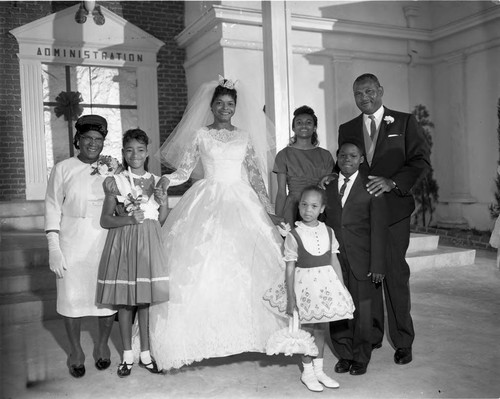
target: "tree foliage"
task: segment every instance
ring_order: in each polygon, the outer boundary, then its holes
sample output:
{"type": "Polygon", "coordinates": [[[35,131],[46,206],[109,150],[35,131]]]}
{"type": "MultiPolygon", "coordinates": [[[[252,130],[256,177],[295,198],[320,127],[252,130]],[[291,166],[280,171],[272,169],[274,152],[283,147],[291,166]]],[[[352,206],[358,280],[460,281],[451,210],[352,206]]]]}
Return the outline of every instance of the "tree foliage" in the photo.
{"type": "MultiPolygon", "coordinates": [[[[416,208],[412,216],[413,220],[413,224],[427,226],[430,224],[438,199],[438,185],[436,181],[433,177],[433,170],[432,165],[425,174],[424,173],[412,189],[412,193],[415,199],[416,204],[416,208]]],[[[423,132],[424,137],[428,145],[429,150],[430,152],[433,146],[431,132],[434,127],[433,123],[429,118],[429,113],[427,109],[424,105],[419,104],[415,106],[413,113],[417,121],[423,132]]]]}
{"type": "MultiPolygon", "coordinates": [[[[496,202],[489,205],[490,214],[493,219],[497,218],[500,214],[500,154],[499,157],[497,171],[497,176],[495,180],[496,186],[495,198],[496,202]]],[[[497,108],[498,125],[497,128],[497,136],[499,148],[499,155],[500,153],[500,98],[498,99],[497,108]]]]}

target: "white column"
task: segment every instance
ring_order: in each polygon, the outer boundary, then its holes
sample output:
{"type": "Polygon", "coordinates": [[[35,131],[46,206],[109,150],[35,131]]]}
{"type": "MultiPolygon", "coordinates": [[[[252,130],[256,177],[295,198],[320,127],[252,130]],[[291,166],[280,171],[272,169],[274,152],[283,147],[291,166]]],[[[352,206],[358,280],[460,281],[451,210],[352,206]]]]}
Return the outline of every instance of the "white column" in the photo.
{"type": "Polygon", "coordinates": [[[157,68],[153,66],[137,67],[138,90],[137,93],[138,97],[137,101],[138,111],[138,126],[147,133],[152,142],[148,145],[149,153],[149,171],[154,174],[161,175],[161,165],[159,159],[155,156],[160,146],[159,118],[158,111],[158,95],[157,68]]]}
{"type": "Polygon", "coordinates": [[[333,102],[327,109],[331,111],[330,117],[334,119],[331,125],[335,128],[332,133],[328,135],[328,148],[336,151],[338,143],[338,129],[341,124],[346,122],[352,118],[353,112],[358,112],[355,103],[353,93],[353,84],[354,78],[352,72],[352,56],[345,54],[341,55],[333,55],[331,62],[333,79],[331,91],[325,93],[332,92],[333,102]]]}
{"type": "Polygon", "coordinates": [[[265,80],[266,113],[276,126],[276,144],[278,150],[288,145],[291,129],[290,113],[293,108],[291,91],[292,67],[292,54],[290,41],[291,37],[291,15],[290,10],[285,1],[262,1],[263,49],[265,80]]]}
{"type": "MultiPolygon", "coordinates": [[[[418,76],[414,67],[418,59],[419,54],[417,48],[417,41],[408,39],[407,42],[407,53],[409,57],[409,60],[407,72],[408,80],[407,78],[408,86],[408,97],[410,106],[415,106],[412,103],[413,94],[414,94],[413,86],[420,84],[418,76]]],[[[406,19],[408,29],[409,28],[416,28],[416,20],[419,15],[419,7],[412,5],[410,6],[403,7],[404,15],[406,19]]]]}
{"type": "Polygon", "coordinates": [[[26,200],[39,200],[44,199],[46,190],[47,180],[46,149],[44,121],[43,113],[41,69],[41,65],[40,61],[20,59],[20,66],[21,106],[22,112],[23,140],[25,163],[26,189],[26,200]]]}
{"type": "MultiPolygon", "coordinates": [[[[416,20],[419,16],[420,12],[419,13],[420,7],[413,5],[409,6],[403,7],[403,10],[406,21],[407,27],[412,29],[416,28],[416,20]]],[[[415,58],[419,55],[416,49],[416,41],[409,39],[407,42],[408,54],[412,60],[409,64],[413,64],[414,62],[413,58],[415,58]]]]}
{"type": "MultiPolygon", "coordinates": [[[[262,1],[262,21],[263,49],[265,84],[265,92],[266,114],[274,123],[276,131],[276,147],[277,151],[287,146],[290,137],[291,129],[290,115],[293,108],[291,90],[292,71],[291,73],[292,56],[291,45],[289,41],[291,37],[291,13],[285,1],[262,1]]],[[[275,174],[271,172],[268,177],[270,198],[273,203],[277,193],[277,183],[275,174]]]]}
{"type": "Polygon", "coordinates": [[[465,65],[466,58],[464,54],[460,53],[449,57],[446,61],[447,65],[448,87],[449,92],[446,97],[449,99],[447,118],[449,122],[450,135],[454,138],[449,142],[450,158],[450,173],[452,192],[448,197],[440,198],[439,203],[448,203],[448,215],[439,221],[439,225],[450,227],[465,227],[469,224],[463,216],[463,205],[478,202],[471,194],[470,188],[469,157],[467,149],[467,130],[465,117],[466,113],[466,109],[465,100],[467,95],[465,85],[466,80],[465,73],[465,65]]]}

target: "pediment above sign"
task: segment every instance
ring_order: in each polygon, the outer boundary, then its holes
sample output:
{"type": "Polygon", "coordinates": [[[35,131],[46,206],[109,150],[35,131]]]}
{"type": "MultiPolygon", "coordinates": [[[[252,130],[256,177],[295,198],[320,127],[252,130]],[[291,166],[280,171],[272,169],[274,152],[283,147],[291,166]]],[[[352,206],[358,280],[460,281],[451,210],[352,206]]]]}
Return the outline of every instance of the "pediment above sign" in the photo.
{"type": "MultiPolygon", "coordinates": [[[[84,23],[78,23],[75,18],[81,4],[77,4],[71,7],[11,30],[19,45],[19,67],[26,181],[26,200],[44,199],[47,183],[48,171],[57,156],[66,156],[66,147],[72,148],[72,138],[71,123],[57,123],[58,115],[51,110],[60,104],[56,102],[60,93],[85,93],[85,113],[93,112],[93,104],[104,114],[115,130],[116,142],[121,147],[121,135],[126,129],[139,126],[148,133],[151,140],[149,149],[154,154],[159,148],[160,136],[159,132],[158,109],[157,53],[164,43],[116,14],[101,6],[100,10],[104,18],[104,24],[96,24],[93,15],[89,13],[84,23]]],[[[159,161],[152,159],[149,165],[151,172],[161,173],[159,161]]],[[[81,103],[80,100],[69,105],[81,103]]],[[[110,128],[110,138],[113,132],[110,128]]]]}
{"type": "Polygon", "coordinates": [[[105,49],[139,50],[143,53],[157,53],[164,43],[101,5],[100,9],[105,19],[104,25],[96,25],[90,13],[85,23],[81,24],[77,23],[75,17],[80,5],[75,5],[59,12],[52,14],[10,31],[16,38],[19,44],[21,54],[28,52],[35,46],[44,46],[73,48],[77,46],[82,48],[105,49]]]}

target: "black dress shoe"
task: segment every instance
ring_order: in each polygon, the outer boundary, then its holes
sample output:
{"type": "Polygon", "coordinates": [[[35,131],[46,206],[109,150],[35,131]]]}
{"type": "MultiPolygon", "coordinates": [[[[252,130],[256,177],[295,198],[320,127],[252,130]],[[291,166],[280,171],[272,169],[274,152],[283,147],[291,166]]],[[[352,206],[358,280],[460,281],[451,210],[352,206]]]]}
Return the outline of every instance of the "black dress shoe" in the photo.
{"type": "Polygon", "coordinates": [[[380,341],[379,343],[373,344],[372,345],[372,350],[379,349],[382,347],[382,343],[380,341]]]}
{"type": "Polygon", "coordinates": [[[412,352],[411,348],[398,348],[395,353],[394,358],[395,363],[398,364],[403,365],[408,363],[412,361],[412,352]]]}
{"type": "Polygon", "coordinates": [[[120,363],[117,370],[117,375],[121,378],[129,376],[131,373],[131,372],[133,364],[134,363],[128,364],[124,362],[122,363],[120,363]]]}
{"type": "Polygon", "coordinates": [[[84,376],[86,371],[85,368],[86,367],[82,364],[80,365],[70,365],[69,368],[69,373],[75,378],[80,378],[84,376]]]}
{"type": "Polygon", "coordinates": [[[345,373],[349,372],[350,368],[351,368],[352,360],[344,359],[340,359],[335,366],[336,367],[334,369],[336,373],[345,373]]]}
{"type": "Polygon", "coordinates": [[[151,359],[151,362],[147,364],[144,364],[141,359],[139,362],[139,366],[146,369],[147,370],[152,373],[156,374],[161,373],[161,370],[158,370],[157,364],[156,363],[154,359],[151,359]]]}
{"type": "Polygon", "coordinates": [[[104,359],[100,358],[96,361],[95,366],[98,370],[103,370],[107,369],[110,365],[111,363],[110,359],[104,359]]]}
{"type": "Polygon", "coordinates": [[[353,361],[349,372],[352,375],[361,375],[365,374],[367,369],[367,365],[359,362],[353,361]]]}

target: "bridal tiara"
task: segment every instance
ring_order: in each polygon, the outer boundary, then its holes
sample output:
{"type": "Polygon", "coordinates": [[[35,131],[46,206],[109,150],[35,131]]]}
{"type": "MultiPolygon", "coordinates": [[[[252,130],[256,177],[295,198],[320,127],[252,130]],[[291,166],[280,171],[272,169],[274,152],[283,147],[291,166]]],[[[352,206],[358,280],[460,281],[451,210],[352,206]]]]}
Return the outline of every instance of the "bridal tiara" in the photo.
{"type": "Polygon", "coordinates": [[[226,79],[222,76],[220,74],[218,77],[219,86],[221,86],[228,89],[234,90],[235,88],[235,86],[238,81],[239,80],[233,81],[230,79],[226,79]]]}

